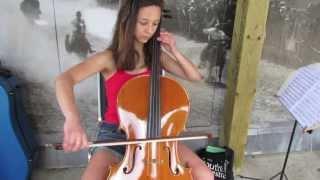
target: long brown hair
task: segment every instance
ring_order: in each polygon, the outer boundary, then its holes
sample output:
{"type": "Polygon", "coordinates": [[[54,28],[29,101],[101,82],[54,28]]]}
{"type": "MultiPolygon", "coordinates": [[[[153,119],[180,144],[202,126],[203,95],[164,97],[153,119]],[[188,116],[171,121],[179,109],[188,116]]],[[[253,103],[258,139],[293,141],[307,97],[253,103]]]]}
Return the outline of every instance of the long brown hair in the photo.
{"type": "MultiPolygon", "coordinates": [[[[128,70],[133,70],[136,66],[139,56],[138,52],[134,49],[135,31],[137,20],[138,12],[140,8],[153,5],[159,6],[162,11],[163,7],[163,0],[124,0],[119,11],[115,27],[115,29],[111,45],[107,48],[112,51],[113,56],[117,69],[128,70]]],[[[151,65],[151,44],[150,39],[145,45],[143,49],[145,57],[145,63],[149,68],[151,65]]]]}

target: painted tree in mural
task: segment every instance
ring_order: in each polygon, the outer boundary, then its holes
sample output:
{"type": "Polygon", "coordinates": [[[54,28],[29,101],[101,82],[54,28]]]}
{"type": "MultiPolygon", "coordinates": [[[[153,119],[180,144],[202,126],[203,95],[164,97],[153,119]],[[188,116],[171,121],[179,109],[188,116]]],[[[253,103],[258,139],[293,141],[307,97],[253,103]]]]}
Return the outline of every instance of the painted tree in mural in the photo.
{"type": "Polygon", "coordinates": [[[40,17],[41,12],[40,8],[40,4],[39,0],[25,0],[20,3],[20,9],[24,15],[28,20],[30,22],[33,24],[35,20],[39,19],[40,17]]]}
{"type": "Polygon", "coordinates": [[[119,0],[96,0],[99,5],[102,6],[117,6],[119,2],[119,0]]]}

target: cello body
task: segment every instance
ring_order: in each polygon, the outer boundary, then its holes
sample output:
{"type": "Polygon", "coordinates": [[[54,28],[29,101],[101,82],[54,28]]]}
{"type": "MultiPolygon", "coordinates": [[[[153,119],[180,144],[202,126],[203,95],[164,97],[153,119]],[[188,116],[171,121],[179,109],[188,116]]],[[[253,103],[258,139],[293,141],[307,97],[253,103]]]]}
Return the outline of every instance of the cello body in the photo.
{"type": "MultiPolygon", "coordinates": [[[[108,175],[108,179],[143,179],[147,180],[156,179],[184,179],[182,180],[192,179],[190,168],[185,168],[180,162],[177,149],[178,145],[177,141],[172,142],[150,143],[144,143],[131,145],[127,145],[126,152],[122,161],[118,164],[110,167],[108,175]]],[[[125,132],[128,140],[135,139],[149,139],[147,130],[151,126],[147,126],[150,107],[149,99],[150,95],[149,81],[150,75],[143,75],[132,79],[125,84],[121,89],[118,96],[118,112],[120,119],[120,128],[125,132]]],[[[167,77],[160,77],[160,83],[161,85],[159,93],[160,97],[160,119],[161,129],[159,133],[161,137],[178,136],[184,130],[190,107],[189,99],[185,89],[174,80],[167,77]]],[[[151,127],[152,131],[160,127],[151,127]]]]}

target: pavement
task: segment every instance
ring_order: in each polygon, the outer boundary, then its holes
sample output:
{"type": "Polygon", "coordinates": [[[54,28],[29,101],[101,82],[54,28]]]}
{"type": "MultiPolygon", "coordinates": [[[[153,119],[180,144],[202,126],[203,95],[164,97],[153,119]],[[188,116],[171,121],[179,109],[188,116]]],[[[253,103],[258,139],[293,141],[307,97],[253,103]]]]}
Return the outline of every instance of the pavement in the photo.
{"type": "MultiPolygon", "coordinates": [[[[244,164],[240,172],[235,176],[235,180],[243,180],[247,179],[256,180],[260,179],[263,180],[267,180],[276,174],[281,171],[282,167],[285,157],[285,153],[280,153],[278,154],[254,155],[246,156],[245,159],[244,164]]],[[[320,180],[320,151],[316,151],[314,152],[294,152],[290,154],[285,172],[289,180],[320,180]]],[[[34,169],[32,173],[31,180],[79,180],[84,169],[83,167],[57,168],[52,169],[38,167],[34,169]]],[[[280,179],[280,176],[276,176],[275,180],[280,179]]]]}

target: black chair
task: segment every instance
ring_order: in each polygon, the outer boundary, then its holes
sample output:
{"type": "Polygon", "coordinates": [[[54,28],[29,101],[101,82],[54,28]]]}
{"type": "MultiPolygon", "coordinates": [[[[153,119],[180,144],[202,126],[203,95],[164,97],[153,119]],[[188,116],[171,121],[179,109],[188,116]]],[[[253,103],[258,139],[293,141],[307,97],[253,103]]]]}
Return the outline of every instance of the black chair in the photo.
{"type": "Polygon", "coordinates": [[[100,123],[103,119],[104,113],[106,110],[107,106],[107,102],[105,97],[106,93],[105,91],[106,91],[104,86],[104,82],[105,80],[102,74],[103,73],[99,73],[97,74],[98,94],[98,120],[100,123]]]}
{"type": "MultiPolygon", "coordinates": [[[[106,110],[107,106],[107,102],[105,97],[106,91],[104,86],[104,82],[105,80],[102,74],[103,73],[97,73],[97,87],[98,93],[97,91],[98,97],[98,120],[97,124],[101,123],[103,121],[104,113],[106,110]]],[[[91,151],[89,149],[88,154],[88,159],[89,161],[92,155],[91,151]]]]}

